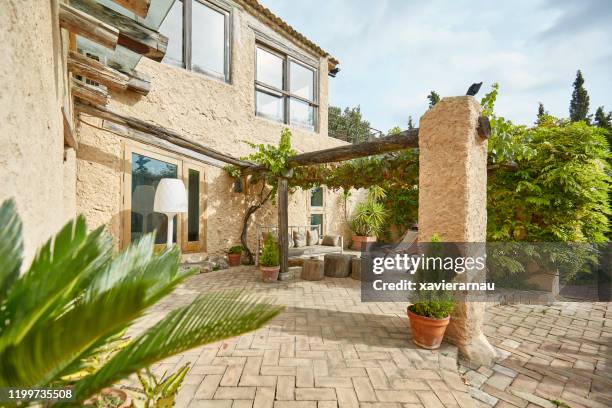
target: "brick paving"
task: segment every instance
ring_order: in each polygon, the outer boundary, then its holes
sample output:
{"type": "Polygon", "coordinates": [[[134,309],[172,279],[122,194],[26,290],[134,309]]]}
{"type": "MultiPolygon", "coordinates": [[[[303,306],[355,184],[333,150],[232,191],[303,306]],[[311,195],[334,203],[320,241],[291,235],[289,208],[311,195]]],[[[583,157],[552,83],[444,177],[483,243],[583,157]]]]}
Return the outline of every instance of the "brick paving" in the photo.
{"type": "Polygon", "coordinates": [[[550,306],[534,305],[515,305],[493,306],[487,309],[485,333],[501,354],[501,360],[492,367],[475,367],[463,361],[459,369],[477,406],[502,408],[521,407],[544,407],[601,408],[612,407],[612,303],[556,303],[550,306]]]}
{"type": "Polygon", "coordinates": [[[273,303],[286,305],[285,311],[260,330],[235,338],[198,348],[168,359],[152,367],[157,374],[174,370],[187,362],[192,364],[177,400],[177,407],[262,408],[339,408],[350,407],[373,408],[435,408],[442,407],[473,408],[475,404],[458,372],[456,348],[445,343],[438,351],[423,350],[411,344],[405,303],[360,303],[360,282],[347,278],[327,278],[316,282],[297,280],[265,284],[260,281],[259,272],[251,266],[195,275],[159,303],[131,329],[131,335],[155,323],[170,310],[191,300],[201,292],[241,288],[265,296],[273,303]]]}

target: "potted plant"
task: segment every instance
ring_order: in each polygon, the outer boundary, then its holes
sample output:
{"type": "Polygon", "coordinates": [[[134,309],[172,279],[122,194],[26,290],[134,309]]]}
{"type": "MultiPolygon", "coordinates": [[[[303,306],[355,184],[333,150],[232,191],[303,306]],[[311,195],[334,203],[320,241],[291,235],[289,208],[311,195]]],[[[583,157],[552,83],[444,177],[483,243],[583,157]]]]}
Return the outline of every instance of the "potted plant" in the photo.
{"type": "Polygon", "coordinates": [[[241,259],[243,248],[241,245],[237,245],[230,247],[227,253],[228,261],[230,267],[240,266],[241,262],[241,259]]]}
{"type": "Polygon", "coordinates": [[[259,262],[262,275],[262,280],[265,282],[272,282],[277,281],[280,268],[279,257],[278,244],[271,233],[268,233],[265,239],[264,244],[259,262]]]}
{"type": "MultiPolygon", "coordinates": [[[[451,292],[442,289],[440,290],[417,290],[412,304],[407,307],[407,314],[409,319],[413,343],[425,349],[435,349],[439,348],[444,336],[445,331],[450,321],[450,315],[454,308],[455,303],[451,292]]],[[[415,279],[418,289],[420,283],[442,282],[452,280],[450,272],[440,268],[426,269],[421,268],[416,273],[415,279]]],[[[430,243],[426,245],[425,253],[428,258],[443,257],[443,247],[440,238],[434,233],[430,243]]]]}
{"type": "Polygon", "coordinates": [[[413,343],[425,349],[435,349],[439,348],[444,336],[445,331],[450,321],[450,315],[454,307],[454,301],[450,295],[446,294],[442,295],[438,294],[428,298],[421,298],[407,308],[407,312],[410,323],[412,338],[413,343]]]}
{"type": "Polygon", "coordinates": [[[387,211],[384,207],[380,200],[386,196],[385,191],[379,187],[375,186],[370,188],[366,201],[357,204],[351,222],[351,228],[354,234],[352,241],[352,245],[351,249],[356,250],[362,250],[362,244],[376,242],[378,236],[382,231],[388,215],[387,211]]]}

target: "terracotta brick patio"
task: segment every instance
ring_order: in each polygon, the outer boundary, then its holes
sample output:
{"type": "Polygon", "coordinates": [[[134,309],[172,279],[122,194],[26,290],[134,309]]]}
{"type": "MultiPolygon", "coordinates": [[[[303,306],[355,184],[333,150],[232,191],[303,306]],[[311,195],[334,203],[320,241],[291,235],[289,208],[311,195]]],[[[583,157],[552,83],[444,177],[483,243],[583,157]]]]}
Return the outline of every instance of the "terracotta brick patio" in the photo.
{"type": "Polygon", "coordinates": [[[488,307],[485,329],[486,335],[502,355],[502,359],[494,367],[472,367],[464,362],[460,367],[463,377],[470,386],[470,392],[480,406],[501,408],[508,407],[557,407],[551,400],[575,408],[603,408],[612,407],[612,303],[557,303],[550,306],[511,305],[488,307]]]}
{"type": "Polygon", "coordinates": [[[362,407],[398,408],[437,407],[556,407],[551,401],[556,400],[575,408],[595,408],[612,406],[612,368],[610,348],[612,333],[611,304],[566,303],[549,306],[492,306],[488,308],[485,332],[503,358],[493,367],[472,367],[464,362],[458,366],[456,347],[444,343],[441,349],[433,352],[417,348],[411,343],[404,303],[360,303],[360,282],[347,278],[329,278],[316,282],[298,280],[264,285],[259,279],[259,272],[253,267],[241,267],[194,276],[157,305],[130,331],[135,332],[154,323],[169,310],[189,302],[201,292],[242,288],[265,297],[271,302],[287,306],[285,311],[262,329],[236,338],[198,348],[171,358],[153,367],[157,374],[174,370],[187,362],[193,363],[180,393],[177,407],[248,407],[303,408],[362,407]]]}
{"type": "Polygon", "coordinates": [[[474,403],[458,373],[456,348],[446,344],[439,350],[433,352],[417,348],[411,343],[404,303],[360,303],[360,282],[347,278],[330,279],[314,282],[298,280],[264,285],[259,279],[259,272],[251,267],[241,267],[194,276],[154,308],[132,331],[137,331],[154,323],[171,309],[188,302],[202,291],[243,288],[267,296],[270,301],[287,306],[284,312],[262,329],[233,339],[199,348],[169,359],[154,367],[158,375],[167,370],[173,370],[190,361],[192,365],[179,396],[178,407],[237,407],[314,408],[349,407],[410,408],[425,407],[475,407],[474,403]]]}

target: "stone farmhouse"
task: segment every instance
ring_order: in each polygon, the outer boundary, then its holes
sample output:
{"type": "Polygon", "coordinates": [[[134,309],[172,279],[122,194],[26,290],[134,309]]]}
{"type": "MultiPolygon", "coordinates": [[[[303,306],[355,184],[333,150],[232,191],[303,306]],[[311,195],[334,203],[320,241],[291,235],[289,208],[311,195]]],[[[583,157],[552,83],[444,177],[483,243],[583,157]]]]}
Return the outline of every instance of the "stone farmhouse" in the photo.
{"type": "MultiPolygon", "coordinates": [[[[0,145],[0,166],[3,170],[0,186],[0,201],[13,196],[24,221],[27,257],[67,220],[83,213],[91,229],[105,224],[118,250],[149,231],[158,230],[157,243],[165,243],[165,215],[153,212],[153,199],[156,185],[162,177],[182,178],[188,193],[188,211],[175,222],[174,238],[185,254],[217,254],[238,243],[243,218],[251,192],[247,183],[235,183],[222,167],[254,150],[244,142],[277,144],[283,128],[291,129],[293,148],[302,153],[345,144],[327,135],[328,83],[339,70],[337,60],[255,0],[81,0],[21,1],[9,8],[13,14],[1,13],[0,36],[8,51],[0,63],[1,133],[5,142],[0,145]]],[[[289,225],[321,225],[324,232],[344,234],[347,244],[350,238],[342,194],[322,188],[291,193],[289,204],[289,225]]],[[[276,225],[275,207],[270,204],[258,212],[252,224],[250,242],[254,247],[259,225],[276,225]]]]}

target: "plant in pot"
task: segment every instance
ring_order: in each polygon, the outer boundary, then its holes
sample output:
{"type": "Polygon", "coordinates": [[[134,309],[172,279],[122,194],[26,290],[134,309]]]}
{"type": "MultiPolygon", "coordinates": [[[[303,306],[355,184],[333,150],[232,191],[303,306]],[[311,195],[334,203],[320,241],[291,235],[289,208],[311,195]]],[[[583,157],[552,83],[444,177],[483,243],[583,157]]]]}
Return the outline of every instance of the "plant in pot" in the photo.
{"type": "Polygon", "coordinates": [[[386,196],[385,190],[377,186],[372,186],[369,191],[367,199],[363,202],[359,203],[355,208],[351,222],[351,228],[354,234],[352,241],[352,250],[361,250],[364,243],[366,244],[376,242],[378,236],[382,231],[388,215],[388,211],[384,207],[380,200],[386,196]]]}
{"type": "Polygon", "coordinates": [[[267,233],[259,262],[263,282],[273,282],[278,280],[279,271],[280,269],[279,256],[278,243],[271,233],[267,233]]]}
{"type": "MultiPolygon", "coordinates": [[[[407,314],[410,321],[411,334],[413,343],[425,349],[436,349],[440,347],[446,329],[450,321],[450,315],[454,308],[455,302],[451,292],[444,290],[417,290],[412,300],[412,304],[407,307],[407,314]]],[[[452,279],[448,271],[433,268],[425,270],[421,268],[416,273],[415,280],[418,288],[420,283],[429,283],[452,279]]],[[[435,234],[427,246],[426,257],[431,258],[441,256],[442,244],[435,234]]]]}
{"type": "Polygon", "coordinates": [[[230,247],[227,253],[228,261],[230,267],[240,266],[241,262],[241,259],[243,248],[241,245],[237,245],[230,247]]]}

